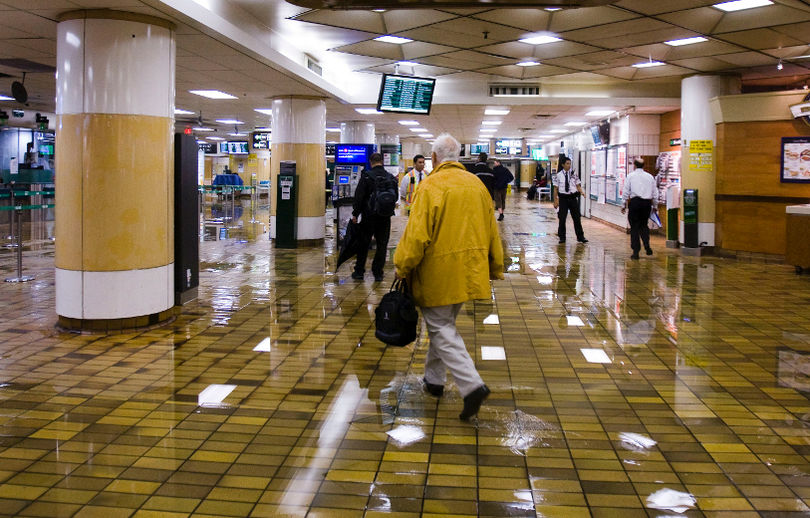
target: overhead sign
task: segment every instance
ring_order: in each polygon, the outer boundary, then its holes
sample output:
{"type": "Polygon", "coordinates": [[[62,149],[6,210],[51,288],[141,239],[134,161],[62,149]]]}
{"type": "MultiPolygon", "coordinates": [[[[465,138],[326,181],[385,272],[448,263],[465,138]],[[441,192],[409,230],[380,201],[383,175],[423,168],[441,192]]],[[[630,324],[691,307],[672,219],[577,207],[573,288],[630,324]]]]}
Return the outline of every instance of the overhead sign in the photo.
{"type": "Polygon", "coordinates": [[[435,83],[435,79],[431,78],[414,77],[385,74],[382,80],[377,109],[381,111],[410,113],[427,115],[430,111],[435,83]]]}

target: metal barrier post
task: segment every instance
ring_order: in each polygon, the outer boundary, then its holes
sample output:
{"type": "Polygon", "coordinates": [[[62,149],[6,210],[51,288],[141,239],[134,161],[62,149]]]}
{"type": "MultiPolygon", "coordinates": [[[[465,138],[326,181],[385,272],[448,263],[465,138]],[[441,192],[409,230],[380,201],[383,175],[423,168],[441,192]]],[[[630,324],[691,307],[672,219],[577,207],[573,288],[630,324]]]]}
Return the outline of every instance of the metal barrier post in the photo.
{"type": "MultiPolygon", "coordinates": [[[[15,210],[18,219],[17,250],[17,277],[7,278],[6,277],[5,282],[14,283],[18,283],[27,282],[35,279],[35,276],[22,276],[22,210],[15,210]]],[[[12,214],[12,219],[14,215],[12,214]]]]}
{"type": "MultiPolygon", "coordinates": [[[[13,248],[17,247],[17,243],[14,242],[15,235],[14,218],[14,212],[10,212],[9,223],[9,234],[6,238],[12,241],[4,245],[7,248],[13,248]]],[[[11,207],[15,207],[15,193],[12,185],[10,193],[10,199],[11,207]]]]}

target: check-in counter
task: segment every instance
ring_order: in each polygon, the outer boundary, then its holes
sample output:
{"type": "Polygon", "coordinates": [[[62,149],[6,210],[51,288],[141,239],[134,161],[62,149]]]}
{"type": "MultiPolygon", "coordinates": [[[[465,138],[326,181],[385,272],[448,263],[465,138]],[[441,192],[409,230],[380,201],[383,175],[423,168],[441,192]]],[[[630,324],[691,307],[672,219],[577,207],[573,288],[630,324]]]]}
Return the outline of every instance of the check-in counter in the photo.
{"type": "Polygon", "coordinates": [[[810,269],[810,239],[807,238],[810,236],[810,204],[786,206],[787,224],[785,262],[795,266],[796,272],[800,274],[804,269],[810,269]]]}

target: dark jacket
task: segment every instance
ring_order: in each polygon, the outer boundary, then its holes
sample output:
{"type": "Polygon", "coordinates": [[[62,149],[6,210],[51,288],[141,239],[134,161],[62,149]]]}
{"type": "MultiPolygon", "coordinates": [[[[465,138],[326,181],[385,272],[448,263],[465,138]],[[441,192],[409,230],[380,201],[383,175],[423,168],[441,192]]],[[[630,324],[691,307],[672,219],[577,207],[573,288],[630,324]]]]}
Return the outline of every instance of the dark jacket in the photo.
{"type": "Polygon", "coordinates": [[[361,174],[354,196],[352,215],[356,217],[362,214],[365,218],[368,214],[368,200],[375,188],[375,184],[374,177],[378,175],[386,175],[391,176],[385,168],[380,165],[372,168],[364,170],[361,174]]]}
{"type": "Polygon", "coordinates": [[[509,169],[502,165],[498,165],[493,168],[494,180],[494,188],[498,190],[507,188],[508,184],[514,180],[514,176],[509,169]]]}
{"type": "Polygon", "coordinates": [[[492,171],[485,162],[477,162],[474,167],[472,173],[476,175],[484,184],[493,200],[494,198],[494,193],[495,177],[492,171]]]}

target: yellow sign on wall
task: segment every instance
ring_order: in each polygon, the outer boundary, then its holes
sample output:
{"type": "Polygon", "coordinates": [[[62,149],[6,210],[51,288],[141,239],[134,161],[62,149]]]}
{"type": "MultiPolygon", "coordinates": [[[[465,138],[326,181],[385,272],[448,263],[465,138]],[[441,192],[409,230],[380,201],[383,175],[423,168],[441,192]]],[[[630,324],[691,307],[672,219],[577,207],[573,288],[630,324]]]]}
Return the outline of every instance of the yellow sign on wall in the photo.
{"type": "Polygon", "coordinates": [[[711,171],[713,167],[713,140],[693,140],[689,142],[689,170],[702,171],[711,171]]]}

